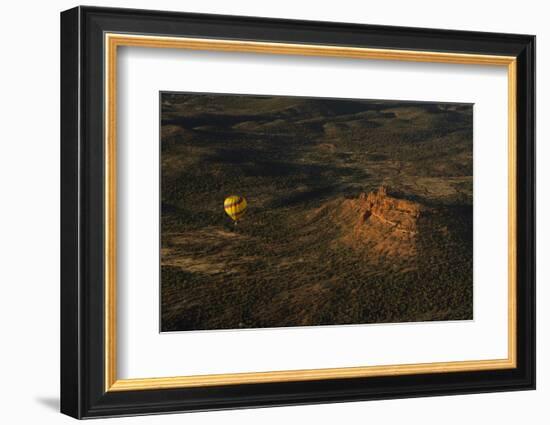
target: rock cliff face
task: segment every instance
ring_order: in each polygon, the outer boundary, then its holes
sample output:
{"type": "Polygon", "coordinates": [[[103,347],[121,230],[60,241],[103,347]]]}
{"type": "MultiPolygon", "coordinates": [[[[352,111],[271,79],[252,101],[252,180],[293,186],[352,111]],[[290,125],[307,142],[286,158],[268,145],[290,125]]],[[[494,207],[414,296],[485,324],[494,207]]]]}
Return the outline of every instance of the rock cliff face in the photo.
{"type": "Polygon", "coordinates": [[[362,193],[356,202],[361,210],[365,210],[362,217],[362,222],[358,223],[360,226],[372,220],[377,220],[384,225],[396,232],[411,236],[416,235],[418,231],[417,224],[423,210],[426,211],[420,204],[408,200],[396,198],[388,195],[386,187],[382,187],[376,192],[372,192],[368,194],[362,193]]]}
{"type": "Polygon", "coordinates": [[[423,226],[427,225],[427,218],[432,211],[422,204],[395,196],[390,195],[386,187],[380,187],[377,191],[360,194],[357,198],[340,200],[324,206],[317,212],[327,215],[333,225],[340,229],[340,236],[339,241],[356,250],[363,252],[368,256],[370,261],[378,263],[397,256],[408,260],[417,254],[417,241],[423,226]]]}

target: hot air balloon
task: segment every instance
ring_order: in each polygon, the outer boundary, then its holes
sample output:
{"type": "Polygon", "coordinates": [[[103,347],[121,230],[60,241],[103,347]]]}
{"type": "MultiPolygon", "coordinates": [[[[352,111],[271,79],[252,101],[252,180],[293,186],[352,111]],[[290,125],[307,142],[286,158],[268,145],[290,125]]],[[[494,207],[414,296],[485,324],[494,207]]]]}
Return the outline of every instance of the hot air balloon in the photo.
{"type": "Polygon", "coordinates": [[[245,198],[241,196],[237,196],[233,195],[226,198],[224,202],[224,207],[225,211],[234,222],[236,226],[238,221],[244,214],[247,207],[247,202],[245,198]]]}

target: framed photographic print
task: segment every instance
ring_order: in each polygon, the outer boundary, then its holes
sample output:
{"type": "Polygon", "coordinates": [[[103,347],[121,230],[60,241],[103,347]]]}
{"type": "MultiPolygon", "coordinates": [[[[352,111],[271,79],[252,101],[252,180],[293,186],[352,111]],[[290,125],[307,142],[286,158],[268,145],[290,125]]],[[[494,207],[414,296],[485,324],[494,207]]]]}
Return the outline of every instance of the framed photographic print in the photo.
{"type": "Polygon", "coordinates": [[[61,13],[61,192],[62,196],[61,367],[61,412],[81,418],[531,389],[535,388],[535,327],[534,36],[86,7],[78,7],[61,13]]]}

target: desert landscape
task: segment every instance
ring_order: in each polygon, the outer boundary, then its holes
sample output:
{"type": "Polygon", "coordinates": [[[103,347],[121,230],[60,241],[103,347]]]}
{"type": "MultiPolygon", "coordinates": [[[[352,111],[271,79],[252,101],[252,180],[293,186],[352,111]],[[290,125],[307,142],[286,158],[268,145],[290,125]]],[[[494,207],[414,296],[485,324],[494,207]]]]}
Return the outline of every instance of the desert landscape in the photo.
{"type": "Polygon", "coordinates": [[[473,319],[473,189],[472,134],[473,108],[471,104],[239,95],[179,93],[161,92],[161,331],[232,329],[449,320],[473,319]],[[246,213],[236,226],[224,211],[224,199],[232,194],[247,198],[246,213]]]}

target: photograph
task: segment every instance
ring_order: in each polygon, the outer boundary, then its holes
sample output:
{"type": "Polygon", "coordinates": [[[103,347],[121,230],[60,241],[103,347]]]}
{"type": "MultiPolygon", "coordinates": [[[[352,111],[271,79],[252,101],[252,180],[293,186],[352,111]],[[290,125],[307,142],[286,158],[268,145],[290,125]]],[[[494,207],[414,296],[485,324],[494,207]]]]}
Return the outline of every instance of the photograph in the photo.
{"type": "Polygon", "coordinates": [[[161,332],[184,331],[473,320],[473,104],[403,100],[332,98],[267,95],[178,92],[162,92],[160,96],[160,322],[161,332]]]}
{"type": "Polygon", "coordinates": [[[543,14],[528,5],[496,8],[459,8],[426,14],[402,0],[382,14],[371,6],[333,4],[330,12],[284,0],[259,17],[257,7],[205,5],[203,0],[173,11],[140,9],[142,5],[64,6],[59,18],[41,4],[35,14],[22,14],[41,30],[14,44],[17,66],[6,69],[20,74],[6,87],[13,92],[14,132],[4,145],[20,150],[8,158],[7,187],[19,196],[5,211],[23,218],[20,227],[5,219],[14,237],[8,252],[22,252],[4,286],[21,292],[9,297],[7,328],[21,344],[21,329],[44,328],[13,353],[33,352],[47,340],[57,344],[41,362],[29,361],[7,376],[12,414],[48,423],[47,410],[78,419],[152,415],[168,424],[182,419],[173,413],[202,412],[196,418],[226,423],[340,422],[365,415],[377,422],[438,423],[452,411],[456,423],[478,422],[484,410],[504,424],[536,421],[549,394],[537,388],[537,352],[542,350],[536,324],[549,309],[538,309],[536,253],[544,232],[537,239],[536,194],[537,166],[536,75],[546,75],[537,46],[549,28],[543,14]],[[58,88],[60,108],[48,108],[33,116],[34,146],[19,142],[29,125],[29,99],[55,100],[58,88]],[[60,290],[54,291],[42,282],[48,267],[58,273],[60,290]],[[30,80],[24,71],[58,57],[58,66],[45,67],[30,80]],[[56,191],[39,190],[49,172],[58,185],[56,191]],[[21,381],[35,392],[35,409],[21,388],[21,381]],[[22,314],[17,300],[27,303],[34,315],[22,314]],[[49,147],[48,128],[61,147],[49,147]],[[30,286],[16,283],[30,271],[30,286]],[[58,261],[52,257],[56,238],[60,246],[58,261]],[[40,255],[30,263],[29,246],[40,255]],[[31,54],[21,55],[21,46],[33,47],[31,54]],[[37,377],[37,385],[27,384],[29,374],[37,377]],[[255,409],[231,416],[232,409],[255,409]],[[520,397],[505,392],[530,390],[520,397]],[[48,322],[49,309],[60,312],[48,322]],[[10,182],[28,182],[23,190],[10,182]],[[44,196],[56,205],[47,209],[44,196]],[[400,410],[401,398],[411,405],[400,410]],[[38,85],[47,92],[37,98],[38,85]],[[34,238],[43,230],[54,234],[34,238]]]}

